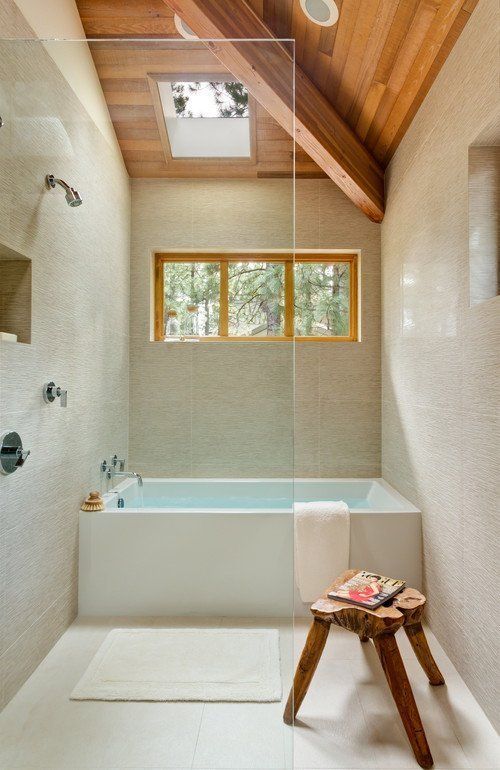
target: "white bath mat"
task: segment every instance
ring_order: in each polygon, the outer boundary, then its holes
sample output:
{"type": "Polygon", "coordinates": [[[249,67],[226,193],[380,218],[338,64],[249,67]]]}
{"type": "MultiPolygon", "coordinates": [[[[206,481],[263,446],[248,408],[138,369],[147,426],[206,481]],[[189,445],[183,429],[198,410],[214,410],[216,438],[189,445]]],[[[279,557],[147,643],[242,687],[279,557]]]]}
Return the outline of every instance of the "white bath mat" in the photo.
{"type": "Polygon", "coordinates": [[[193,629],[115,629],[108,634],[71,696],[72,700],[139,701],[217,701],[268,702],[281,700],[281,683],[278,629],[193,629]]]}

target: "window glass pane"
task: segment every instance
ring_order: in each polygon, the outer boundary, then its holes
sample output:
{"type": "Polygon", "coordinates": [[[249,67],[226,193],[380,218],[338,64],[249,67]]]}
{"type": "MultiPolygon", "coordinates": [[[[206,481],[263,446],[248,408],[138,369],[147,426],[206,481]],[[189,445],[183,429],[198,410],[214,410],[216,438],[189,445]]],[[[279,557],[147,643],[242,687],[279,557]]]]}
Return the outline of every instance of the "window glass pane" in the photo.
{"type": "Polygon", "coordinates": [[[171,85],[176,116],[184,118],[213,118],[248,117],[248,92],[242,84],[237,82],[172,82],[171,85]]]}
{"type": "Polygon", "coordinates": [[[215,262],[202,262],[174,263],[166,262],[164,266],[164,304],[165,316],[164,321],[166,334],[169,318],[174,318],[173,328],[175,336],[175,319],[177,319],[179,329],[178,333],[182,335],[217,336],[219,332],[220,286],[220,264],[215,262]]]}
{"type": "Polygon", "coordinates": [[[304,263],[295,264],[295,333],[299,336],[349,336],[350,263],[304,263]]]}
{"type": "Polygon", "coordinates": [[[236,82],[158,81],[158,87],[173,159],[174,158],[244,157],[248,159],[251,155],[250,122],[248,92],[241,83],[236,82]]]}
{"type": "Polygon", "coordinates": [[[229,336],[280,336],[284,334],[284,263],[256,262],[229,263],[229,336]]]}

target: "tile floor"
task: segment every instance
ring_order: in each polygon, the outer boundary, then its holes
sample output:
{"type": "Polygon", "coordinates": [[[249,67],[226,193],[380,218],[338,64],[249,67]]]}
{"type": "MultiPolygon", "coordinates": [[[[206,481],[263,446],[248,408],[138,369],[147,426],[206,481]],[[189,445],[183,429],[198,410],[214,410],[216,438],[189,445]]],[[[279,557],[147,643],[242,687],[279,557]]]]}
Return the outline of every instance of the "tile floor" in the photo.
{"type": "MultiPolygon", "coordinates": [[[[293,633],[287,620],[190,619],[79,619],[72,625],[0,716],[0,770],[183,770],[190,768],[209,770],[282,770],[294,767],[298,770],[408,770],[417,768],[381,671],[372,645],[361,645],[354,635],[334,629],[293,732],[281,720],[283,704],[119,703],[68,701],[69,694],[110,629],[122,626],[259,626],[280,628],[284,694],[286,698],[292,672],[293,651],[299,655],[309,623],[298,619],[293,633]]],[[[500,770],[500,746],[498,736],[434,638],[429,634],[432,649],[448,683],[445,688],[430,688],[403,635],[397,635],[434,756],[436,770],[500,770]]]]}

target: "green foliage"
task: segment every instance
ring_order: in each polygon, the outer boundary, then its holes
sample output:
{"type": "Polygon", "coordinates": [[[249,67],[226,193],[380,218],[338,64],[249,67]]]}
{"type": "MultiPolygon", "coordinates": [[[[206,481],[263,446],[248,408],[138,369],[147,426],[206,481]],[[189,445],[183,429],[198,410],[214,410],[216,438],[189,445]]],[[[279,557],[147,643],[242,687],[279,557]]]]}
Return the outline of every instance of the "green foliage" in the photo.
{"type": "Polygon", "coordinates": [[[166,324],[166,315],[169,310],[177,310],[181,334],[190,334],[188,306],[195,304],[198,308],[198,333],[202,336],[208,336],[219,335],[219,311],[220,269],[218,263],[210,263],[191,262],[187,263],[164,263],[164,297],[165,319],[166,324]]]}
{"type": "MultiPolygon", "coordinates": [[[[284,263],[252,262],[229,262],[229,335],[234,336],[280,336],[284,334],[284,263]]],[[[344,263],[296,263],[295,268],[295,324],[296,334],[302,336],[345,336],[349,335],[350,267],[344,263]]],[[[190,316],[186,308],[191,305],[197,305],[198,333],[203,336],[219,335],[220,293],[220,267],[218,262],[193,262],[165,263],[164,270],[165,313],[172,309],[177,311],[181,334],[190,334],[190,316]]]]}
{"type": "Polygon", "coordinates": [[[246,262],[242,263],[229,263],[229,334],[235,336],[277,336],[283,334],[284,305],[284,267],[283,263],[258,262],[246,262]]]}
{"type": "Polygon", "coordinates": [[[306,263],[298,263],[295,267],[295,320],[296,334],[304,336],[347,336],[349,332],[349,309],[350,269],[348,264],[340,263],[326,263],[322,264],[306,263]]]}
{"type": "Polygon", "coordinates": [[[221,117],[248,117],[248,93],[243,84],[236,82],[211,82],[210,85],[214,92],[216,102],[219,109],[219,113],[221,117]]]}
{"type": "Polygon", "coordinates": [[[189,102],[189,96],[185,94],[184,83],[172,83],[172,87],[173,97],[176,114],[183,117],[192,117],[192,114],[186,109],[189,102]]]}
{"type": "MultiPolygon", "coordinates": [[[[190,107],[190,96],[197,92],[207,90],[210,94],[204,106],[208,111],[211,106],[215,106],[218,117],[248,117],[248,93],[243,84],[236,82],[203,82],[172,82],[172,89],[176,116],[186,118],[195,117],[193,111],[190,107]]],[[[198,104],[199,110],[204,108],[198,104]]],[[[200,114],[196,118],[204,115],[200,114]]]]}

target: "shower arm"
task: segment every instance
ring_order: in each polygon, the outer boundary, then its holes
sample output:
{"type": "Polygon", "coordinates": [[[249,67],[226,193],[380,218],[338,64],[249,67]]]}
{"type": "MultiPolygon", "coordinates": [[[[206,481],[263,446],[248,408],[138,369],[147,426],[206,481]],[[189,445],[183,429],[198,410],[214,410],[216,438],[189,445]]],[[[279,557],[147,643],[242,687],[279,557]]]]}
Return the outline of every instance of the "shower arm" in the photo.
{"type": "Polygon", "coordinates": [[[54,189],[58,183],[64,190],[67,194],[73,192],[73,188],[70,187],[64,180],[57,178],[51,174],[46,175],[46,183],[48,188],[54,189]]]}

